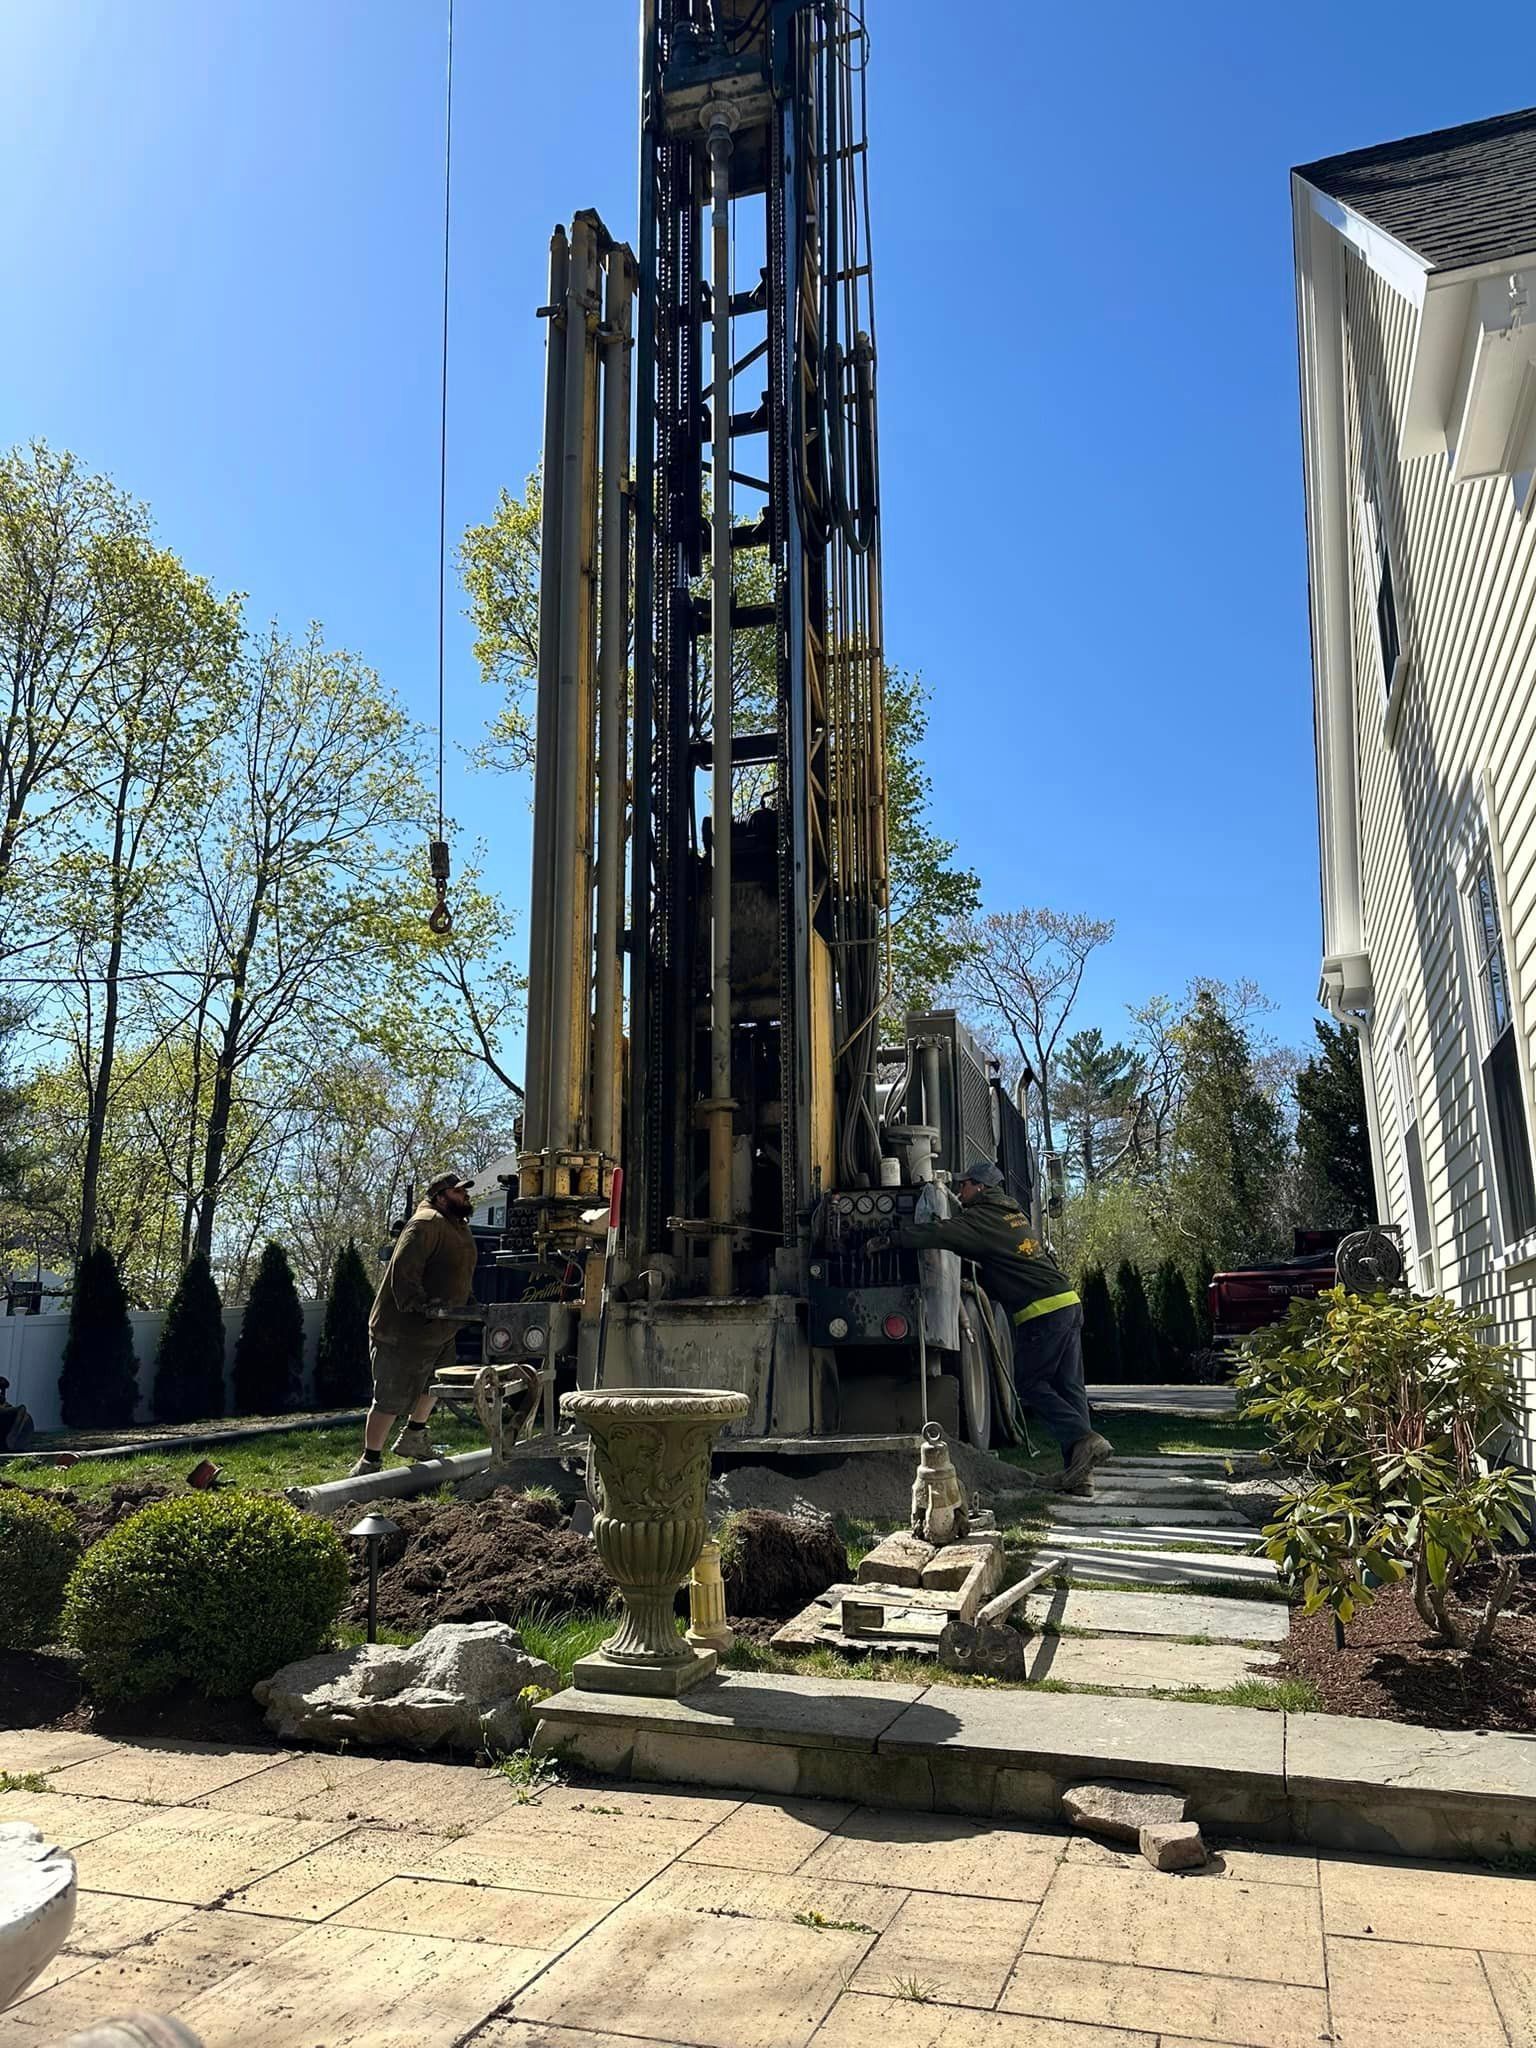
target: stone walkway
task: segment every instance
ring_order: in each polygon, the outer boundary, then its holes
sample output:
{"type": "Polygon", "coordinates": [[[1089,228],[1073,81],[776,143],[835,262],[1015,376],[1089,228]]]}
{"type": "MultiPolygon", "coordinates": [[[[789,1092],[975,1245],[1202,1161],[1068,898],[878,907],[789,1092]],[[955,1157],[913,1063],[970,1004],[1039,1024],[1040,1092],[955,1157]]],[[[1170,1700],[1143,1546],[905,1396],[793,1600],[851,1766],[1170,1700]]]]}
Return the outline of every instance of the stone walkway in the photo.
{"type": "Polygon", "coordinates": [[[1070,1574],[1074,1589],[1041,1594],[1028,1602],[1027,1618],[1050,1631],[1032,1642],[1028,1677],[1135,1691],[1220,1690],[1272,1672],[1280,1660],[1274,1647],[1288,1636],[1288,1612],[1278,1602],[1222,1597],[1222,1588],[1247,1583],[1262,1591],[1276,1584],[1276,1568],[1257,1553],[1258,1531],[1233,1502],[1222,1457],[1176,1454],[1113,1459],[1096,1474],[1092,1498],[1052,1498],[1049,1524],[1030,1562],[1060,1561],[1070,1574]],[[1103,1593],[1078,1587],[1086,1579],[1128,1587],[1156,1585],[1188,1590],[1103,1593]]]}
{"type": "Polygon", "coordinates": [[[71,1945],[24,2000],[0,2016],[0,2044],[33,2048],[132,2008],[173,2011],[211,2048],[618,2048],[630,2043],[751,2048],[1242,2048],[1532,2048],[1536,2041],[1536,1880],[1469,1868],[1231,1846],[1206,1874],[1158,1877],[1141,1860],[1051,1828],[981,1824],[946,1815],[612,1787],[544,1789],[527,1804],[503,1777],[462,1767],[168,1743],[111,1745],[95,1737],[0,1731],[0,1770],[46,1773],[49,1789],[0,1795],[0,1819],[31,1819],[77,1854],[83,1894],[71,1945]]]}

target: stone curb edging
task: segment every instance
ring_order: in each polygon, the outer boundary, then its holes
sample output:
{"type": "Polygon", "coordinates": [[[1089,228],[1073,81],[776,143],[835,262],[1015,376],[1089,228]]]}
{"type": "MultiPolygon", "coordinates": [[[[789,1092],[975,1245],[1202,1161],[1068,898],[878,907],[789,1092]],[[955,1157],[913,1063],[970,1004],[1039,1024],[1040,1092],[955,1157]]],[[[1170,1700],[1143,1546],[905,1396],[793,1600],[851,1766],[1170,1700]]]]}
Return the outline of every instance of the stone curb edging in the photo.
{"type": "Polygon", "coordinates": [[[1386,1722],[1096,1695],[1051,1694],[731,1673],[674,1700],[641,1700],[568,1689],[542,1703],[533,1745],[599,1775],[799,1797],[849,1798],[868,1805],[1000,1819],[1060,1822],[1060,1794],[1075,1780],[1105,1776],[1176,1786],[1190,1796],[1190,1818],[1214,1833],[1368,1853],[1463,1858],[1536,1851],[1536,1739],[1487,1732],[1451,1733],[1386,1722]]]}

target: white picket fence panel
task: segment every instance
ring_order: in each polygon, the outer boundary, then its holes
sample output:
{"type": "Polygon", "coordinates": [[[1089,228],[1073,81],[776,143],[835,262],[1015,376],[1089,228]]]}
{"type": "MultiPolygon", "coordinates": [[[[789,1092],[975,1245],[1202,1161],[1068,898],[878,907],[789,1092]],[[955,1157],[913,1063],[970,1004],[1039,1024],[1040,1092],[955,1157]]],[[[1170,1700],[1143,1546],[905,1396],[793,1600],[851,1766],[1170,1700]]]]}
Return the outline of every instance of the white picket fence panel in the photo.
{"type": "MultiPolygon", "coordinates": [[[[31,1316],[0,1315],[0,1377],[10,1380],[9,1400],[29,1407],[39,1432],[62,1429],[58,1384],[68,1326],[67,1313],[55,1312],[31,1316]]],[[[150,1419],[149,1399],[163,1316],[160,1311],[129,1311],[141,1394],[135,1420],[142,1425],[150,1419]]],[[[323,1302],[302,1302],[305,1328],[303,1399],[307,1405],[312,1397],[314,1360],[323,1317],[323,1302]]],[[[228,1411],[232,1394],[233,1356],[243,1314],[243,1304],[225,1308],[225,1404],[228,1411]]]]}

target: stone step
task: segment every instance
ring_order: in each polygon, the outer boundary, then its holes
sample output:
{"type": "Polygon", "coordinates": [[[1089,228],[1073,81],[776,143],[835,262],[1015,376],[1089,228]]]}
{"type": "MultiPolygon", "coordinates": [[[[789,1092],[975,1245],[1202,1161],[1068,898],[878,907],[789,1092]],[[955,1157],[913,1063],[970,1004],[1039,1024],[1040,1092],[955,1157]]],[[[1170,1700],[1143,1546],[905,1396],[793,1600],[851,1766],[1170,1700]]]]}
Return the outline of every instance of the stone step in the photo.
{"type": "Polygon", "coordinates": [[[1033,1555],[1032,1563],[1057,1562],[1070,1566],[1073,1572],[1083,1577],[1113,1581],[1195,1586],[1214,1582],[1276,1584],[1278,1571],[1270,1560],[1238,1553],[1114,1550],[1068,1539],[1049,1538],[1033,1555]]]}
{"type": "Polygon", "coordinates": [[[1045,1590],[1028,1598],[1025,1611],[1027,1622],[1037,1628],[1049,1621],[1065,1628],[1093,1630],[1103,1634],[1159,1637],[1202,1636],[1221,1643],[1285,1642],[1289,1634],[1289,1610],[1279,1603],[1226,1599],[1215,1596],[1098,1591],[1070,1587],[1045,1590]]]}
{"type": "Polygon", "coordinates": [[[1128,1472],[1227,1477],[1229,1465],[1239,1469],[1252,1464],[1256,1453],[1242,1453],[1233,1455],[1200,1453],[1175,1453],[1143,1456],[1117,1454],[1098,1468],[1101,1473],[1128,1472]]]}
{"type": "Polygon", "coordinates": [[[1108,1545],[1112,1547],[1161,1549],[1170,1544],[1184,1544],[1246,1552],[1258,1548],[1259,1533],[1244,1525],[1240,1528],[1189,1524],[1181,1521],[1146,1525],[1119,1526],[1106,1517],[1095,1521],[1053,1521],[1048,1525],[1045,1539],[1108,1545]]]}
{"type": "Polygon", "coordinates": [[[1114,1502],[1096,1494],[1079,1499],[1064,1497],[1051,1503],[1051,1514],[1066,1524],[1113,1521],[1135,1526],[1165,1525],[1174,1520],[1184,1527],[1219,1526],[1252,1530],[1252,1525],[1233,1509],[1207,1506],[1179,1508],[1176,1515],[1170,1514],[1166,1506],[1128,1501],[1114,1502]]]}
{"type": "Polygon", "coordinates": [[[1221,1690],[1247,1679],[1272,1673],[1281,1661],[1275,1652],[1228,1645],[1203,1645],[1115,1636],[1088,1638],[1049,1636],[1038,1637],[1029,1644],[1026,1671],[1031,1682],[1049,1678],[1067,1684],[1106,1686],[1139,1692],[1162,1691],[1194,1687],[1221,1690]]]}

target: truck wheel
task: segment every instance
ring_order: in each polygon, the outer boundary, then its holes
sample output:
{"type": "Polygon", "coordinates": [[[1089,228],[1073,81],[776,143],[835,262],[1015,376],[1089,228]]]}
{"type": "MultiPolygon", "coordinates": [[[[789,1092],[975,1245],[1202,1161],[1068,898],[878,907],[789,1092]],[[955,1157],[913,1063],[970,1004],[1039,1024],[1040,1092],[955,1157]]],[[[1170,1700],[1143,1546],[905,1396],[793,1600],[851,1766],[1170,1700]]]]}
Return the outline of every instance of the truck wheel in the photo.
{"type": "Polygon", "coordinates": [[[965,1438],[975,1448],[987,1450],[992,1442],[992,1405],[991,1372],[984,1335],[974,1327],[973,1318],[982,1311],[973,1300],[962,1304],[960,1335],[959,1368],[962,1416],[965,1438]]]}

